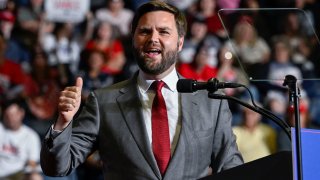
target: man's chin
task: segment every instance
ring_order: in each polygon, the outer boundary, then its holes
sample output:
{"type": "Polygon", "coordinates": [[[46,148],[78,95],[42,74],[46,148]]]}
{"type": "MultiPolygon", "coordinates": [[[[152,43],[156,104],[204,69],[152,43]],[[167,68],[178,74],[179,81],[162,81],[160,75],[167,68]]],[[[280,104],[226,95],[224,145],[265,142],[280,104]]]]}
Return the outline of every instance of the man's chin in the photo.
{"type": "Polygon", "coordinates": [[[139,65],[140,69],[145,73],[151,75],[158,75],[162,73],[164,72],[162,71],[164,71],[162,67],[159,67],[159,63],[155,64],[155,63],[153,64],[147,64],[139,65]]]}
{"type": "Polygon", "coordinates": [[[155,63],[161,63],[161,59],[162,59],[160,55],[156,56],[152,56],[154,57],[146,56],[142,59],[144,59],[144,62],[155,63]]]}

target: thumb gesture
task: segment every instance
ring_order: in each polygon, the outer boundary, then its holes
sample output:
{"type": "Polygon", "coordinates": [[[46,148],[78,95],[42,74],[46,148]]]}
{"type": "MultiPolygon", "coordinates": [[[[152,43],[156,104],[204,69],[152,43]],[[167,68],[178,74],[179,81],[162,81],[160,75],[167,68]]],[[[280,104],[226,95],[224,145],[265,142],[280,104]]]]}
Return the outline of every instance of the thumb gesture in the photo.
{"type": "Polygon", "coordinates": [[[56,123],[54,128],[58,130],[61,129],[65,128],[73,118],[79,109],[81,102],[81,94],[83,83],[83,81],[81,77],[76,78],[76,82],[75,86],[67,87],[61,92],[59,99],[58,109],[59,111],[59,117],[57,122],[56,123]]]}

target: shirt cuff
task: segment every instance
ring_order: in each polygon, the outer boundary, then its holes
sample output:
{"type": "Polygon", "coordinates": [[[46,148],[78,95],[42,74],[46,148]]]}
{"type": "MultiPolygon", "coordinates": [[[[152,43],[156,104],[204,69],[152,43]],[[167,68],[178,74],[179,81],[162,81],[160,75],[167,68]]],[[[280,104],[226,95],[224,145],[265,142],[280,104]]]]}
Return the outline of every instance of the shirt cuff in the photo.
{"type": "Polygon", "coordinates": [[[52,125],[51,128],[51,134],[54,138],[55,137],[61,133],[63,131],[59,130],[56,130],[52,127],[55,125],[52,125]]]}

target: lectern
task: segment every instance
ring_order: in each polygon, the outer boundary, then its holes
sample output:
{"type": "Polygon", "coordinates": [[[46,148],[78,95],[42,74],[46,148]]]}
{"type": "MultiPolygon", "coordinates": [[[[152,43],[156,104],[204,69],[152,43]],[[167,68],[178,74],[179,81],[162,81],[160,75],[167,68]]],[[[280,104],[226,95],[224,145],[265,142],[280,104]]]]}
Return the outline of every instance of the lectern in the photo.
{"type": "Polygon", "coordinates": [[[227,170],[221,172],[201,179],[202,180],[293,180],[292,157],[292,151],[283,151],[252,161],[244,164],[227,170]]]}

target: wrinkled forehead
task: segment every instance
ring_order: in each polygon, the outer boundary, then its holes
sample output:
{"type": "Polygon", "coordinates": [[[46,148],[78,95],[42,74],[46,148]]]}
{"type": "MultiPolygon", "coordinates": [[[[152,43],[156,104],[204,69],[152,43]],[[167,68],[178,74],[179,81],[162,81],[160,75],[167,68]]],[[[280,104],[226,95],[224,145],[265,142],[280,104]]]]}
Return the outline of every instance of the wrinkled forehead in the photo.
{"type": "Polygon", "coordinates": [[[162,26],[172,26],[176,27],[175,18],[173,14],[166,11],[151,11],[153,12],[144,13],[146,14],[142,15],[138,21],[137,27],[138,26],[157,25],[162,26]]]}

